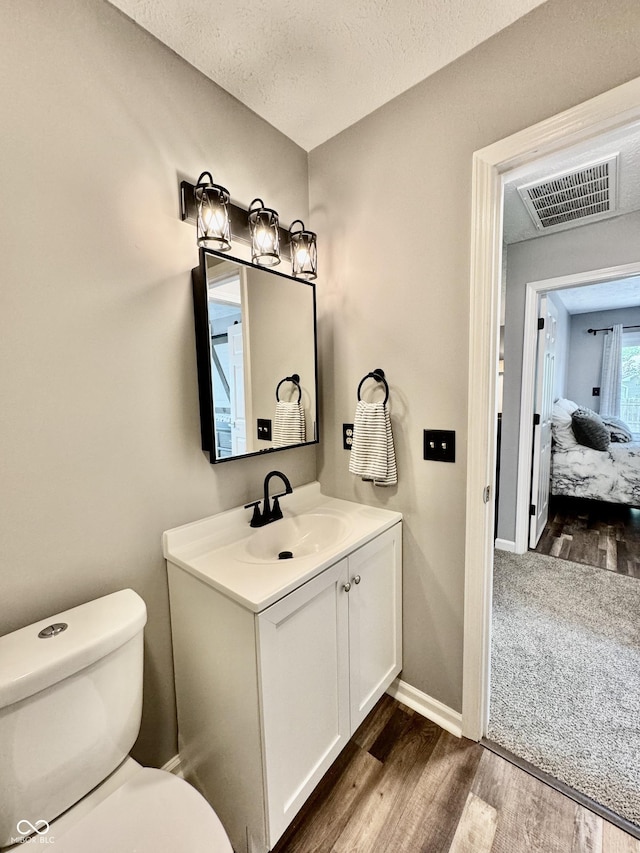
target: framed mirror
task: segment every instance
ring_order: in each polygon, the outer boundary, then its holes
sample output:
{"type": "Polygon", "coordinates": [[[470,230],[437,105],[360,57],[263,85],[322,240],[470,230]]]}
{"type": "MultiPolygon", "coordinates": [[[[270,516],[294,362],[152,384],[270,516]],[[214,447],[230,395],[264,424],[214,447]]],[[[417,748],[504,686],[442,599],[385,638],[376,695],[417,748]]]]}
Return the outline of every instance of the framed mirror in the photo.
{"type": "Polygon", "coordinates": [[[201,425],[202,449],[209,452],[212,463],[318,442],[316,309],[314,284],[207,249],[200,249],[200,266],[192,271],[201,425]]]}

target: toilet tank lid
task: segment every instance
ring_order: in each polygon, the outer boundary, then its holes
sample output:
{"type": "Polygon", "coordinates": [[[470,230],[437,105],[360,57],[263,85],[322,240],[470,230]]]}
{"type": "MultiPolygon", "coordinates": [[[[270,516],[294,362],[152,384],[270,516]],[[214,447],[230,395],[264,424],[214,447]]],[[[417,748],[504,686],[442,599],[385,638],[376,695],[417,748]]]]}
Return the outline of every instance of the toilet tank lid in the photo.
{"type": "Polygon", "coordinates": [[[0,709],[26,698],[83,669],[120,647],[142,630],[146,622],[146,606],[141,597],[131,589],[124,589],[62,612],[0,637],[0,709]],[[55,635],[44,638],[38,636],[40,631],[57,623],[65,623],[68,627],[55,635]]]}

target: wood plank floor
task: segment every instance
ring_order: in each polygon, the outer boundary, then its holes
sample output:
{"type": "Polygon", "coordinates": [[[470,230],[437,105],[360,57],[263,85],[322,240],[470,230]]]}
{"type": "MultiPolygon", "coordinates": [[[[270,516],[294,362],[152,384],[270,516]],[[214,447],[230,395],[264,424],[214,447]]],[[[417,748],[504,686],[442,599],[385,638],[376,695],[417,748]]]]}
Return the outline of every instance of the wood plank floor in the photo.
{"type": "Polygon", "coordinates": [[[640,842],[509,762],[472,741],[457,738],[385,695],[367,718],[275,848],[273,853],[640,853],[640,842]]]}
{"type": "Polygon", "coordinates": [[[534,551],[640,578],[640,509],[574,498],[556,498],[551,501],[548,522],[534,551]]]}

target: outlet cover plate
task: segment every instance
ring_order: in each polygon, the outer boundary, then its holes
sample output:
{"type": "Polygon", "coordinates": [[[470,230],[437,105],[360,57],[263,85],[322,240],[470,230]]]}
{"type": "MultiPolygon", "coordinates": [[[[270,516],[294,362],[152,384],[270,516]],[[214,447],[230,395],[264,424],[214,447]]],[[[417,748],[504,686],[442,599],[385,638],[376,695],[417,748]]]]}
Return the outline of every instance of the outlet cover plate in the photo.
{"type": "Polygon", "coordinates": [[[354,424],[343,424],[343,449],[347,450],[351,450],[351,447],[353,439],[353,432],[354,424]]]}

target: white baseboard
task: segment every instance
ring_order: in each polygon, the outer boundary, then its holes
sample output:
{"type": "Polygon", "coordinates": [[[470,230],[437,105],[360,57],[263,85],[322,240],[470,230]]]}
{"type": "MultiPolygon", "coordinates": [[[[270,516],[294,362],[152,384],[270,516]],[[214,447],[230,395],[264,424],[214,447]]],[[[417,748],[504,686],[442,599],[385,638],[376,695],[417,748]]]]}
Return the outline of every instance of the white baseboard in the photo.
{"type": "Polygon", "coordinates": [[[177,754],[167,762],[161,769],[165,771],[169,772],[180,777],[180,778],[184,778],[181,766],[180,754],[177,754]]]}
{"type": "Polygon", "coordinates": [[[516,548],[515,541],[501,539],[497,538],[495,541],[495,549],[508,552],[515,553],[516,548]]]}
{"type": "Polygon", "coordinates": [[[391,696],[457,737],[462,737],[462,715],[440,702],[400,679],[395,679],[386,692],[391,696]]]}

